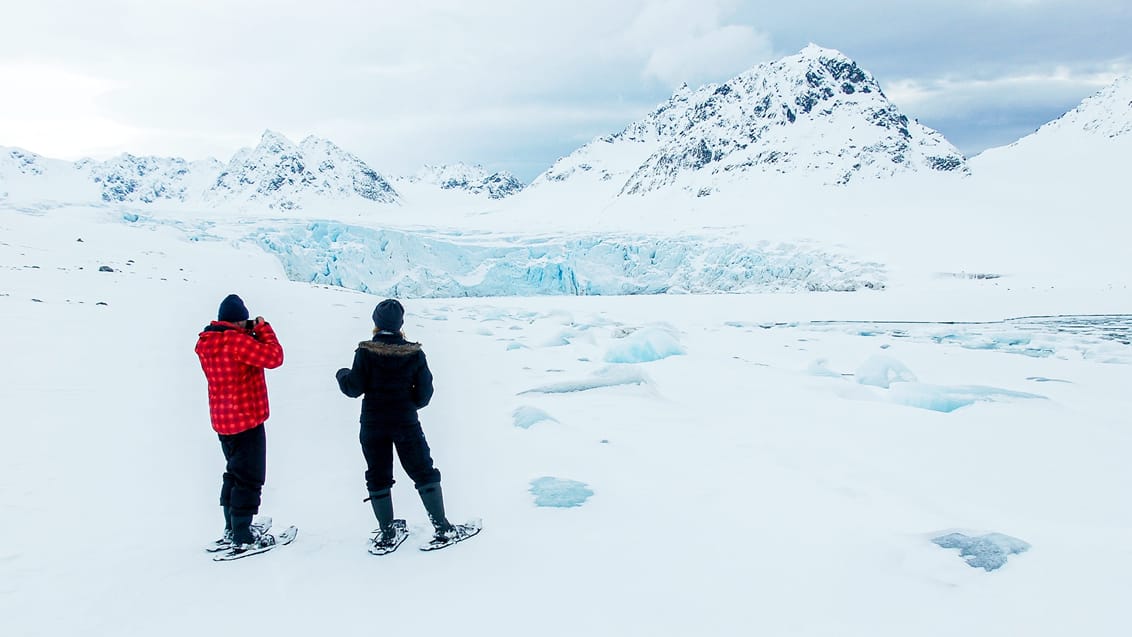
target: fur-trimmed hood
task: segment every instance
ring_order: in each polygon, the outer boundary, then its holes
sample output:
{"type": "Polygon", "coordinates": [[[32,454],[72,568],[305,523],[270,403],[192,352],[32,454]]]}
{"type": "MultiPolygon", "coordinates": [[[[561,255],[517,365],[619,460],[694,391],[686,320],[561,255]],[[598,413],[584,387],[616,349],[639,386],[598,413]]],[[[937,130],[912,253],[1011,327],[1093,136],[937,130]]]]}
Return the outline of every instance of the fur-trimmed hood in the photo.
{"type": "Polygon", "coordinates": [[[421,351],[421,344],[410,342],[396,343],[388,343],[372,340],[368,340],[359,343],[358,348],[382,356],[411,356],[421,351]]]}
{"type": "Polygon", "coordinates": [[[417,423],[417,410],[427,406],[433,394],[432,376],[423,349],[419,343],[405,341],[402,335],[379,333],[372,339],[358,344],[352,367],[338,370],[336,377],[342,392],[349,397],[364,396],[361,421],[363,425],[385,423],[417,423]]]}

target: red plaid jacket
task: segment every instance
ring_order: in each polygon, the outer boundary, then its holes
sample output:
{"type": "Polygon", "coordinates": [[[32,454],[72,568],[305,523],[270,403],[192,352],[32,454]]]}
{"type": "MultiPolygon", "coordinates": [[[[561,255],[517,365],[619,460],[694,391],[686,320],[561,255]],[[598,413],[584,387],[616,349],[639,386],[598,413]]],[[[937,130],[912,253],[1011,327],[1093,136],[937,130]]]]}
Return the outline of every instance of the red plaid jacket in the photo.
{"type": "Polygon", "coordinates": [[[269,415],[269,408],[264,369],[275,369],[283,363],[283,351],[272,328],[266,322],[256,326],[253,332],[231,323],[215,321],[199,335],[195,350],[207,380],[212,427],[218,434],[231,435],[253,428],[266,421],[269,415]]]}

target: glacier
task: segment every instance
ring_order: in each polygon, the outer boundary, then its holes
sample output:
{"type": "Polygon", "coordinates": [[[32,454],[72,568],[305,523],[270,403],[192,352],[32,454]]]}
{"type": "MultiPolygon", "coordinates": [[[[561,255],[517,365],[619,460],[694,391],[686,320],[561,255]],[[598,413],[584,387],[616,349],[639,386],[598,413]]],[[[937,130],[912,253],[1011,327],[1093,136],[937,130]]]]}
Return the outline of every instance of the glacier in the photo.
{"type": "Polygon", "coordinates": [[[847,257],[800,244],[771,244],[747,245],[720,238],[685,236],[680,237],[588,235],[557,237],[483,235],[363,227],[334,221],[314,221],[270,227],[259,227],[246,237],[277,257],[290,280],[338,286],[376,295],[406,298],[432,298],[561,295],[626,295],[679,293],[740,293],[778,291],[850,291],[885,288],[885,270],[881,264],[855,261],[847,257]]]}

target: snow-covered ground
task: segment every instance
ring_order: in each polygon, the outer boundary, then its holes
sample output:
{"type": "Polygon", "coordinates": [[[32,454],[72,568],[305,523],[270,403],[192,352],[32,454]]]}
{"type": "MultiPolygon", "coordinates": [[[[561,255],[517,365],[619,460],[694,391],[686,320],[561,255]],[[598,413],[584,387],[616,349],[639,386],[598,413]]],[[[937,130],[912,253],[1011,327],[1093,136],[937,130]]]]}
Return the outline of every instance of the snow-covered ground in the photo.
{"type": "MultiPolygon", "coordinates": [[[[912,188],[904,223],[894,205],[871,212],[860,191],[853,192],[852,216],[814,205],[787,225],[758,214],[736,219],[737,202],[673,222],[662,208],[635,236],[677,237],[682,223],[745,245],[817,237],[819,249],[884,266],[886,289],[853,292],[407,299],[407,336],[423,343],[436,378],[436,398],[420,415],[444,481],[451,518],[483,517],[484,533],[456,547],[427,555],[412,546],[425,537],[425,513],[399,466],[393,501],[416,535],[395,554],[375,559],[364,550],[374,524],[366,496],[356,423],[360,404],[339,394],[333,375],[370,331],[370,311],[381,296],[288,279],[285,265],[255,237],[313,221],[129,216],[129,209],[24,207],[0,209],[0,432],[0,624],[7,635],[397,634],[554,635],[1125,635],[1132,563],[1130,368],[1128,268],[1120,268],[1120,234],[1088,231],[1089,215],[1126,225],[1092,204],[1111,195],[1076,191],[1078,223],[1022,222],[1034,192],[1010,199],[1003,193],[953,193],[946,201],[912,188]],[[249,560],[217,565],[201,550],[222,528],[216,499],[223,459],[208,420],[204,379],[193,351],[196,335],[231,291],[274,324],[286,352],[284,367],[267,373],[272,407],[263,513],[302,529],[295,544],[249,560]],[[968,565],[957,548],[970,542],[951,533],[984,539],[992,571],[968,565]],[[1002,319],[1064,314],[1062,319],[1002,319]]],[[[521,220],[506,211],[431,221],[433,237],[459,227],[453,244],[495,244],[521,220]]],[[[618,217],[549,215],[544,233],[632,229],[646,205],[618,217]]],[[[1033,209],[1053,219],[1057,199],[1033,209]]],[[[387,227],[373,219],[350,221],[368,229],[387,227]]]]}

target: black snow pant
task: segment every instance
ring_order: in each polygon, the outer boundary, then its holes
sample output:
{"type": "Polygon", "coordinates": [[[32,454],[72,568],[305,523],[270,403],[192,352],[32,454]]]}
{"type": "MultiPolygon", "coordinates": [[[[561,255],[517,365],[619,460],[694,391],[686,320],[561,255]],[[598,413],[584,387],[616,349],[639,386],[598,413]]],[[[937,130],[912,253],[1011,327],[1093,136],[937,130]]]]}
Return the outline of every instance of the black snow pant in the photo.
{"type": "Polygon", "coordinates": [[[429,447],[419,422],[411,423],[384,423],[380,424],[362,423],[360,437],[363,454],[367,463],[365,477],[368,491],[372,493],[391,488],[394,483],[393,472],[393,453],[394,447],[403,468],[417,487],[440,482],[441,474],[434,466],[429,447]]]}
{"type": "MultiPolygon", "coordinates": [[[[261,424],[253,428],[233,435],[218,435],[226,463],[220,495],[220,505],[229,510],[233,522],[245,519],[250,522],[251,517],[259,511],[262,488],[265,482],[266,466],[266,438],[264,425],[261,424]]],[[[237,532],[236,524],[233,524],[233,531],[237,532]]]]}

